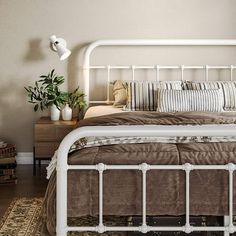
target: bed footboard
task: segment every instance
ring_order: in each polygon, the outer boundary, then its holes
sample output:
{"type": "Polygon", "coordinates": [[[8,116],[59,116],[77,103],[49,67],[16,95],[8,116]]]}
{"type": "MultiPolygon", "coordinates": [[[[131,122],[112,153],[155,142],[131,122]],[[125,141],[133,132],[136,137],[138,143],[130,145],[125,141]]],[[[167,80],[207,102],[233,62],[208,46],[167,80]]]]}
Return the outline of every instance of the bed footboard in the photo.
{"type": "Polygon", "coordinates": [[[181,165],[150,165],[146,163],[143,163],[139,165],[108,165],[101,163],[94,165],[68,165],[67,161],[69,149],[74,142],[81,138],[91,136],[115,136],[119,137],[124,136],[141,136],[149,137],[153,136],[160,137],[166,136],[170,137],[175,136],[235,136],[236,132],[230,125],[212,125],[207,128],[203,126],[160,126],[146,125],[142,126],[95,126],[85,127],[79,128],[73,131],[64,138],[58,149],[57,172],[57,213],[56,226],[57,236],[66,236],[69,231],[94,231],[100,233],[111,231],[138,231],[144,233],[152,231],[181,231],[186,233],[190,233],[194,231],[223,231],[225,236],[235,232],[236,228],[233,224],[233,174],[236,168],[236,164],[230,163],[223,165],[192,165],[188,163],[181,165]],[[181,170],[185,172],[186,186],[186,222],[184,226],[180,227],[156,227],[147,225],[146,216],[146,173],[153,170],[181,170]],[[138,170],[142,172],[142,225],[135,227],[124,226],[120,227],[108,227],[103,224],[103,173],[107,170],[138,170]],[[189,176],[193,170],[227,170],[229,174],[229,216],[225,217],[225,226],[218,227],[202,226],[201,227],[191,226],[189,220],[189,212],[190,202],[189,191],[190,187],[189,176]],[[97,170],[99,173],[99,225],[94,227],[67,227],[67,170],[97,170]]]}

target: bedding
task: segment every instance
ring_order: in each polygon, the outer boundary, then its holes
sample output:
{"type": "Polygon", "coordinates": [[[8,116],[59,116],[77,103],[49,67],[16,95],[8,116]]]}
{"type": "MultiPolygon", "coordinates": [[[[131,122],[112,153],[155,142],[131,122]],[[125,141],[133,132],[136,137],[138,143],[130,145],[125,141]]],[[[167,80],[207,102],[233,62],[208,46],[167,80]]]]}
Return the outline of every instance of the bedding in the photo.
{"type": "MultiPolygon", "coordinates": [[[[139,164],[145,162],[149,164],[182,164],[188,162],[192,164],[225,164],[231,162],[236,164],[236,139],[229,142],[214,142],[210,143],[206,142],[200,143],[195,142],[163,143],[127,143],[116,145],[108,145],[94,146],[87,148],[83,148],[70,154],[69,160],[69,164],[96,164],[102,162],[106,164],[139,164]]],[[[183,113],[129,112],[89,118],[85,119],[79,122],[79,127],[101,125],[105,126],[112,125],[196,125],[227,124],[236,125],[236,113],[210,113],[189,112],[183,113]]],[[[185,173],[182,171],[147,171],[147,215],[181,215],[185,213],[185,173]]],[[[227,214],[228,208],[228,174],[226,171],[215,170],[211,171],[192,171],[190,178],[190,213],[193,215],[223,215],[227,214]]],[[[104,214],[109,215],[141,215],[141,182],[141,172],[137,171],[123,170],[118,171],[104,171],[104,214]]],[[[98,215],[98,173],[94,171],[68,171],[68,217],[78,217],[86,215],[98,215]]],[[[55,235],[55,183],[56,177],[54,172],[50,179],[45,199],[44,210],[44,217],[47,228],[51,235],[55,235]]],[[[234,181],[234,189],[236,186],[236,181],[234,181]]],[[[236,210],[236,202],[233,209],[236,210]]]]}
{"type": "Polygon", "coordinates": [[[223,93],[221,89],[196,90],[174,90],[158,89],[157,94],[157,111],[162,112],[186,112],[190,111],[211,112],[219,112],[223,111],[223,101],[224,103],[223,93]]]}
{"type": "Polygon", "coordinates": [[[148,82],[149,81],[140,82],[138,81],[128,82],[128,95],[126,109],[130,111],[156,111],[157,107],[157,89],[180,90],[182,89],[182,82],[180,81],[170,81],[148,82]]]}
{"type": "Polygon", "coordinates": [[[185,88],[188,89],[198,90],[215,89],[222,89],[223,93],[224,101],[224,110],[228,111],[232,110],[236,110],[236,81],[211,81],[203,82],[187,81],[185,84],[185,88]]]}

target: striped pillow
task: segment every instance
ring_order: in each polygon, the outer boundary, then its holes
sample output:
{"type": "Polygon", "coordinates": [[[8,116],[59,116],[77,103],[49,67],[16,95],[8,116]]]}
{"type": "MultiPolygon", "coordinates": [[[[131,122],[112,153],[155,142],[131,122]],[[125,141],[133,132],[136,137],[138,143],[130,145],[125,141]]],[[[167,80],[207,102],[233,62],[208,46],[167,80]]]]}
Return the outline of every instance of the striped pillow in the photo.
{"type": "Polygon", "coordinates": [[[223,92],[224,104],[223,106],[224,110],[236,110],[236,82],[234,81],[216,81],[200,82],[188,81],[186,84],[186,88],[189,89],[197,90],[216,89],[222,89],[223,92]]]}
{"type": "Polygon", "coordinates": [[[125,108],[126,110],[135,111],[156,111],[157,107],[157,89],[165,89],[169,90],[176,89],[180,90],[182,89],[181,84],[182,86],[182,81],[170,81],[148,82],[149,81],[140,82],[138,81],[128,82],[128,99],[127,104],[125,108]]]}
{"type": "Polygon", "coordinates": [[[196,90],[167,90],[159,89],[158,92],[158,106],[157,111],[162,112],[188,112],[192,111],[211,112],[221,112],[223,109],[223,98],[222,89],[196,90]]]}

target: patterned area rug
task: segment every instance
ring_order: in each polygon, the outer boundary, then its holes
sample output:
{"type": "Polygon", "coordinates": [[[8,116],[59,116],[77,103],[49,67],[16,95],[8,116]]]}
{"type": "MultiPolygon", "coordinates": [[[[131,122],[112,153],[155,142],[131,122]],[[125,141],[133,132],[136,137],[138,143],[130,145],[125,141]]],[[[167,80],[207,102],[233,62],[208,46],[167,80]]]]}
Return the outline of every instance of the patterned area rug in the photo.
{"type": "MultiPolygon", "coordinates": [[[[0,221],[0,236],[42,236],[41,232],[41,228],[43,224],[41,216],[41,212],[43,200],[43,198],[35,198],[29,199],[25,198],[21,198],[15,200],[11,203],[4,216],[0,221]]],[[[68,218],[68,226],[94,226],[98,224],[98,220],[96,217],[86,216],[88,217],[72,218],[68,218]]],[[[67,234],[70,236],[103,236],[125,236],[128,234],[125,232],[111,232],[107,233],[99,234],[95,232],[82,232],[78,233],[74,232],[71,232],[67,234]]],[[[112,216],[106,217],[105,215],[104,219],[104,223],[110,226],[127,225],[127,217],[112,216]]]]}
{"type": "MultiPolygon", "coordinates": [[[[13,201],[10,205],[4,216],[0,221],[0,236],[52,236],[47,233],[42,234],[41,227],[43,230],[43,221],[41,217],[41,212],[42,208],[43,198],[35,198],[29,199],[25,198],[21,198],[13,201]]],[[[68,226],[94,226],[98,224],[98,217],[85,216],[87,217],[73,218],[68,218],[68,226]]],[[[123,226],[127,225],[129,221],[129,217],[109,216],[104,216],[104,221],[105,225],[110,226],[123,226]]],[[[126,232],[109,232],[101,234],[94,232],[70,232],[67,236],[126,236],[129,234],[126,232]]],[[[224,235],[220,233],[216,234],[215,233],[211,235],[224,235]]],[[[202,233],[201,235],[207,235],[202,233]]],[[[206,233],[210,236],[211,234],[206,233]]]]}
{"type": "Polygon", "coordinates": [[[36,235],[35,232],[39,222],[40,222],[40,214],[41,212],[43,199],[41,198],[35,198],[29,199],[25,198],[21,198],[13,201],[0,221],[0,236],[29,236],[36,235]]]}

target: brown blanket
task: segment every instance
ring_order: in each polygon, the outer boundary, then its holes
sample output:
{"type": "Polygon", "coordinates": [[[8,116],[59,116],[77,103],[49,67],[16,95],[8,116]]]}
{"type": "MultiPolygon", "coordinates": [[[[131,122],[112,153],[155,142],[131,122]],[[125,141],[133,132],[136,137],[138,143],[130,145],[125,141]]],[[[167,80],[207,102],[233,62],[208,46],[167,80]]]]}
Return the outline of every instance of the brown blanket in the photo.
{"type": "MultiPolygon", "coordinates": [[[[197,143],[163,144],[157,143],[135,144],[127,144],[104,146],[88,148],[72,153],[69,158],[69,164],[96,164],[101,162],[108,164],[139,164],[145,162],[149,164],[182,164],[188,162],[194,164],[225,164],[231,162],[236,163],[236,142],[229,142],[227,143],[197,143]]],[[[79,127],[93,125],[142,125],[147,124],[158,125],[177,125],[226,124],[236,124],[236,113],[167,113],[145,112],[126,112],[128,113],[116,114],[86,119],[79,122],[79,127]]],[[[185,213],[185,173],[182,171],[149,171],[147,175],[147,215],[180,215],[185,213]]],[[[224,215],[228,214],[228,175],[227,171],[192,171],[190,178],[190,211],[191,215],[224,215]]],[[[104,214],[109,215],[141,215],[141,201],[142,197],[141,192],[141,171],[119,170],[121,171],[104,171],[104,214]]],[[[95,171],[68,171],[68,216],[75,217],[98,214],[98,173],[95,171]]],[[[45,198],[45,220],[47,223],[47,227],[52,236],[55,234],[55,172],[50,180],[45,198]]],[[[234,182],[234,187],[236,187],[236,178],[234,182]]],[[[236,203],[234,209],[236,213],[236,203]]]]}

